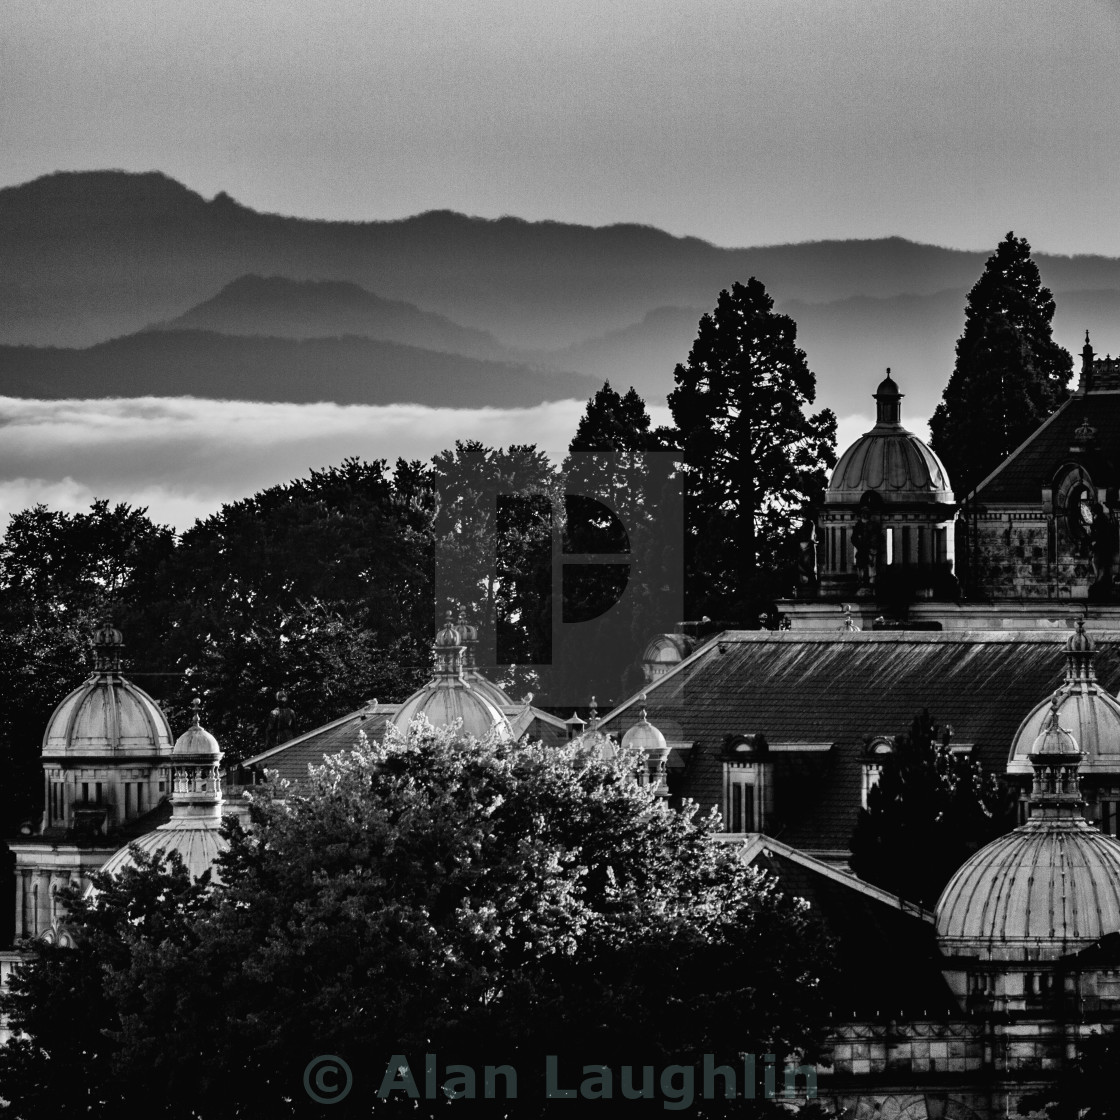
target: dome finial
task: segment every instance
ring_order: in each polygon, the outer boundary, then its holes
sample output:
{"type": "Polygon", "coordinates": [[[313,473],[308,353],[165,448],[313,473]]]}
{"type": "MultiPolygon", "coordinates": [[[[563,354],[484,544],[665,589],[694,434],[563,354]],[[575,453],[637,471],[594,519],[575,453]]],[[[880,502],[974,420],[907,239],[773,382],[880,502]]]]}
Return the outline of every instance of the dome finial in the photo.
{"type": "Polygon", "coordinates": [[[1066,681],[1067,686],[1082,682],[1092,682],[1095,678],[1094,660],[1096,651],[1095,644],[1085,629],[1085,620],[1082,616],[1075,621],[1075,629],[1067,641],[1065,648],[1067,660],[1066,681]]]}
{"type": "Polygon", "coordinates": [[[97,627],[93,636],[93,645],[95,660],[95,671],[99,673],[119,673],[121,668],[121,650],[123,646],[123,636],[120,630],[114,627],[110,616],[106,616],[97,627]]]}
{"type": "Polygon", "coordinates": [[[201,698],[196,696],[191,700],[192,718],[192,725],[196,727],[200,726],[200,711],[202,704],[201,698]]]}

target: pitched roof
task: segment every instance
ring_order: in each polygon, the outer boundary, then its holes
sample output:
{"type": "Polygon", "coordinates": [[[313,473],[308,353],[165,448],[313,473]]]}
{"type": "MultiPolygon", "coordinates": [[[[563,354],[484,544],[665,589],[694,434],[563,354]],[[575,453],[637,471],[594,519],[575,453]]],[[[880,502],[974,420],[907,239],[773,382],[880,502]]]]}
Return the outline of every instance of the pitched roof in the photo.
{"type": "Polygon", "coordinates": [[[276,771],[281,779],[296,781],[306,778],[309,765],[321,765],[325,756],[354,748],[360,731],[372,739],[378,739],[399,706],[394,704],[368,704],[363,708],[347,714],[332,722],[304,733],[245,761],[244,766],[256,766],[263,770],[276,771]]]}
{"type": "MultiPolygon", "coordinates": [[[[648,718],[672,743],[692,743],[686,767],[669,781],[674,794],[692,797],[703,806],[720,806],[723,794],[723,752],[730,737],[764,735],[770,744],[807,743],[832,744],[827,751],[771,751],[775,809],[766,830],[792,846],[810,850],[847,851],[861,799],[863,748],[867,736],[892,736],[907,731],[915,715],[925,707],[940,724],[953,727],[953,742],[974,744],[973,754],[987,769],[1003,774],[1014,735],[1025,715],[1064,680],[1066,630],[1050,632],[975,631],[971,632],[810,632],[728,631],[714,638],[667,675],[643,687],[648,718]]],[[[1100,638],[1095,664],[1101,684],[1113,692],[1120,683],[1120,646],[1100,638]]],[[[638,719],[638,695],[605,716],[600,729],[620,736],[638,719]]]]}
{"type": "MultiPolygon", "coordinates": [[[[1037,429],[975,489],[976,500],[983,504],[1014,503],[1040,503],[1042,487],[1050,485],[1058,468],[1072,458],[1070,449],[1075,442],[1075,432],[1086,420],[1097,430],[1097,452],[1094,458],[1109,464],[1120,462],[1120,390],[1101,390],[1070,398],[1037,429]]],[[[1096,482],[1092,462],[1088,464],[1096,482]]]]}

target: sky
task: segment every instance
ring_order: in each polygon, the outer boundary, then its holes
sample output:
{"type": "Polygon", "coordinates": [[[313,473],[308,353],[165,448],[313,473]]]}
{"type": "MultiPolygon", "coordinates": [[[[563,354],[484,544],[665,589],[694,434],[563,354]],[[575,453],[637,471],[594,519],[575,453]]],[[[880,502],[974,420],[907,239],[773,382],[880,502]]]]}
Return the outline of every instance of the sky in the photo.
{"type": "MultiPolygon", "coordinates": [[[[1036,252],[1120,254],[1116,191],[1120,178],[1120,1],[914,0],[454,0],[49,0],[34,4],[0,0],[0,186],[61,169],[161,170],[209,197],[222,189],[252,208],[317,218],[388,219],[435,208],[586,223],[641,222],[727,246],[888,235],[987,252],[1009,228],[1029,238],[1036,252]]],[[[578,402],[507,412],[225,404],[186,401],[43,402],[0,399],[0,517],[34,500],[78,510],[96,495],[129,501],[182,528],[226,501],[353,454],[386,456],[432,454],[463,434],[504,442],[531,438],[559,455],[579,415],[578,402]]],[[[841,417],[841,448],[868,425],[868,417],[841,417]]]]}
{"type": "Polygon", "coordinates": [[[222,189],[254,208],[320,218],[388,219],[434,208],[601,224],[633,220],[731,245],[894,234],[953,247],[990,248],[1009,228],[1028,236],[1036,251],[1120,253],[1115,190],[1120,178],[1120,2],[1096,0],[1064,5],[1030,0],[554,0],[267,0],[48,0],[34,5],[5,0],[0,48],[0,184],[16,183],[56,169],[107,167],[164,171],[208,196],[222,189]]]}

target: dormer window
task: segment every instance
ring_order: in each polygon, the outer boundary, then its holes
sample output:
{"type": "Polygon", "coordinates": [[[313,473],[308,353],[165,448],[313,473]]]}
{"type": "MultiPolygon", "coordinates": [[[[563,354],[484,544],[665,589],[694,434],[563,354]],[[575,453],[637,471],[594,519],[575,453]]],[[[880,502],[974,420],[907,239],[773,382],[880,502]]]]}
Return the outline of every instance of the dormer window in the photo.
{"type": "Polygon", "coordinates": [[[861,793],[861,804],[864,809],[868,808],[870,790],[878,784],[886,760],[894,751],[893,739],[881,735],[868,737],[863,754],[861,793]]]}
{"type": "Polygon", "coordinates": [[[724,746],[724,782],[723,813],[724,830],[728,833],[742,834],[762,831],[765,827],[766,803],[768,792],[769,748],[764,735],[758,734],[753,736],[743,735],[729,737],[724,746]]]}

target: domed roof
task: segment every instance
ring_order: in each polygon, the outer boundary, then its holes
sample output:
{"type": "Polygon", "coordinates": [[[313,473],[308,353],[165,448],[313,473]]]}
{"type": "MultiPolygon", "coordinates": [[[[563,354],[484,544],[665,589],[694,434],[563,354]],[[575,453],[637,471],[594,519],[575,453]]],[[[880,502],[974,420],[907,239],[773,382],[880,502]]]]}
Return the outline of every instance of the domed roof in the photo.
{"type": "MultiPolygon", "coordinates": [[[[172,786],[171,791],[172,817],[170,821],[147,833],[132,843],[142,852],[149,853],[177,851],[193,880],[210,869],[212,882],[220,879],[212,866],[218,855],[229,847],[221,832],[222,794],[218,767],[221,759],[221,751],[216,739],[200,725],[199,710],[202,702],[196,697],[192,703],[193,713],[192,724],[175,743],[171,758],[172,786]]],[[[118,875],[126,866],[136,866],[131,844],[119,850],[103,865],[102,871],[118,875]]]]}
{"type": "Polygon", "coordinates": [[[956,872],[937,904],[937,933],[944,952],[953,953],[977,951],[993,959],[1010,959],[1030,946],[1052,958],[1088,945],[1108,933],[1120,931],[1120,843],[1080,818],[1064,819],[1035,818],[977,852],[956,872]]]}
{"type": "Polygon", "coordinates": [[[1051,960],[1091,944],[1107,934],[1120,931],[1120,841],[1097,830],[1084,819],[1077,775],[1081,754],[1069,730],[1061,726],[1056,696],[1030,756],[1034,777],[1028,822],[978,851],[954,874],[936,906],[937,933],[942,951],[951,956],[978,954],[988,960],[1021,960],[1029,950],[1037,959],[1051,960]]]}
{"type": "Polygon", "coordinates": [[[445,687],[435,684],[425,686],[404,702],[392,720],[393,725],[404,733],[412,721],[423,715],[432,726],[447,726],[461,719],[463,733],[481,739],[493,731],[501,735],[509,735],[510,729],[505,714],[479,691],[464,681],[462,687],[445,687]]]}
{"type": "Polygon", "coordinates": [[[643,706],[639,714],[639,720],[627,730],[622,739],[622,748],[639,749],[645,751],[667,751],[668,747],[664,736],[661,731],[648,721],[646,710],[643,706]]]}
{"type": "Polygon", "coordinates": [[[192,723],[176,741],[172,749],[172,760],[177,761],[189,758],[218,762],[221,757],[220,747],[215,737],[201,726],[199,712],[201,701],[197,696],[192,702],[193,715],[192,723]]]}
{"type": "Polygon", "coordinates": [[[431,681],[411,695],[400,707],[392,719],[392,725],[403,734],[407,732],[409,724],[422,716],[434,727],[447,726],[461,720],[463,733],[481,739],[494,732],[504,738],[512,737],[511,727],[501,706],[489,697],[496,688],[488,682],[480,686],[473,680],[468,680],[463,671],[464,646],[460,644],[458,632],[451,624],[449,611],[448,620],[436,636],[433,646],[436,662],[435,673],[431,681]]]}
{"type": "Polygon", "coordinates": [[[94,634],[95,672],[62,700],[48,721],[43,737],[42,752],[44,758],[72,756],[146,757],[165,755],[170,751],[172,740],[171,730],[166,717],[154,699],[120,674],[121,633],[106,624],[94,634]]]}
{"type": "MultiPolygon", "coordinates": [[[[177,821],[173,820],[146,834],[132,843],[145,854],[178,851],[192,879],[196,879],[209,869],[212,882],[220,882],[220,876],[213,865],[218,856],[228,848],[228,843],[217,827],[204,821],[177,821]]],[[[127,867],[136,865],[131,845],[120,849],[102,866],[101,871],[115,875],[120,873],[127,867]]]]}
{"type": "Polygon", "coordinates": [[[1037,740],[1047,725],[1055,700],[1061,725],[1069,728],[1082,755],[1080,773],[1120,775],[1120,702],[1098,683],[1093,665],[1096,650],[1093,641],[1085,632],[1083,620],[1078,620],[1077,626],[1066,645],[1067,668],[1064,682],[1055,695],[1042,701],[1025,717],[1012,741],[1007,768],[1008,775],[1031,774],[1030,756],[1037,740]]]}
{"type": "Polygon", "coordinates": [[[868,493],[875,492],[886,504],[953,504],[954,498],[946,469],[937,456],[918,436],[903,427],[900,421],[900,393],[888,370],[875,395],[877,404],[877,421],[874,427],[854,442],[841,456],[834,470],[825,498],[826,504],[856,504],[868,493]]]}

